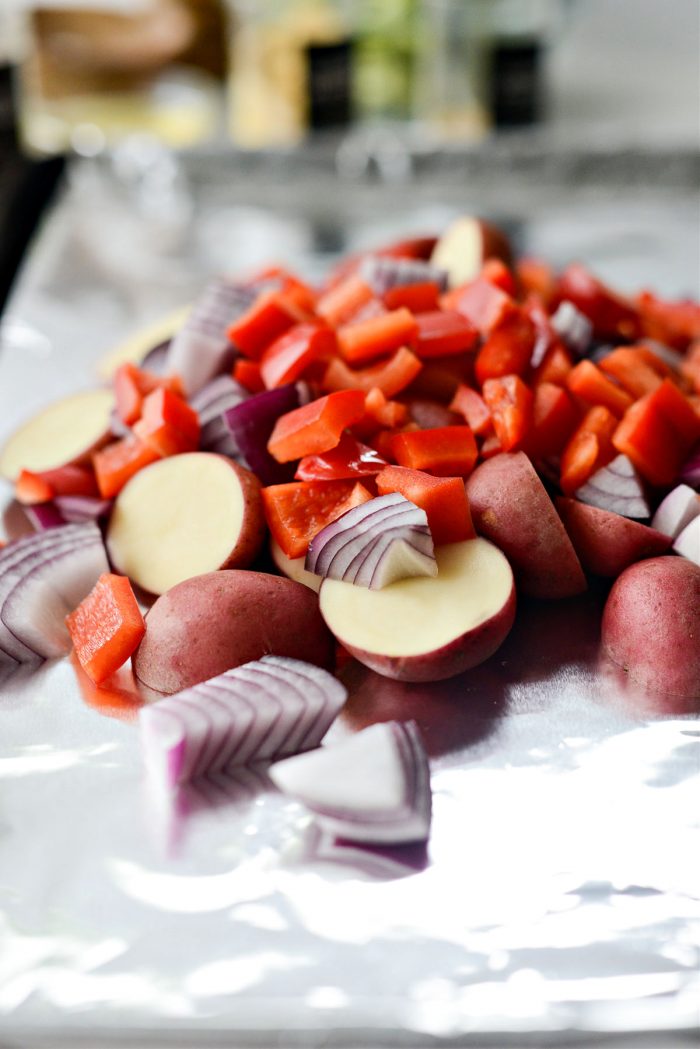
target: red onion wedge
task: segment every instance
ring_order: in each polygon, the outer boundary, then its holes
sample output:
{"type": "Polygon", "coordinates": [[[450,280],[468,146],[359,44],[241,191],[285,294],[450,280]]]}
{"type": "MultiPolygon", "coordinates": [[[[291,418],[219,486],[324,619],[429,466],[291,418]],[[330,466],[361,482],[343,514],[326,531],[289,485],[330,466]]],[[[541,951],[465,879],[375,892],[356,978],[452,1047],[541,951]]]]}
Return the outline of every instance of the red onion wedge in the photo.
{"type": "Polygon", "coordinates": [[[551,318],[551,325],[568,350],[578,357],[585,356],[590,347],[593,333],[593,326],[588,317],[584,314],[569,300],[563,300],[551,318]]]}
{"type": "Polygon", "coordinates": [[[63,526],[67,523],[67,519],[62,513],[55,501],[47,501],[47,502],[25,505],[23,507],[23,511],[29,521],[36,532],[41,532],[63,526]]]}
{"type": "Polygon", "coordinates": [[[312,539],[306,556],[305,569],[317,575],[375,589],[380,589],[400,579],[421,575],[436,576],[437,570],[433,542],[425,512],[398,493],[391,493],[371,500],[348,511],[323,529],[312,539]]]}
{"type": "Polygon", "coordinates": [[[251,395],[230,376],[222,375],[215,378],[190,399],[190,405],[197,411],[201,427],[199,447],[201,451],[212,451],[240,461],[241,457],[236,441],[225,421],[224,412],[248,399],[251,395]]]}
{"type": "Polygon", "coordinates": [[[36,537],[46,541],[32,544],[31,538],[20,540],[7,550],[10,556],[0,559],[0,645],[15,659],[23,663],[61,655],[70,649],[70,640],[64,619],[90,591],[101,574],[110,571],[99,527],[91,523],[57,528],[36,537]]]}
{"type": "Polygon", "coordinates": [[[384,257],[372,255],[363,259],[359,269],[359,275],[372,289],[376,295],[382,295],[394,287],[410,285],[415,283],[430,282],[436,283],[442,292],[447,291],[448,277],[447,271],[428,262],[416,259],[384,257]]]}
{"type": "Polygon", "coordinates": [[[239,316],[248,309],[256,297],[257,292],[240,284],[221,278],[209,283],[194,305],[184,325],[174,336],[169,346],[165,370],[167,374],[179,374],[188,395],[196,393],[229,364],[234,352],[226,336],[227,327],[239,316]]]}
{"type": "Polygon", "coordinates": [[[114,501],[110,499],[101,499],[94,496],[64,495],[55,497],[54,503],[66,523],[82,523],[99,520],[108,516],[114,501]]]}
{"type": "Polygon", "coordinates": [[[576,499],[589,505],[613,512],[632,519],[642,519],[650,517],[651,511],[642,480],[628,457],[619,454],[616,458],[593,474],[585,484],[575,492],[576,499]]]}
{"type": "Polygon", "coordinates": [[[231,767],[272,760],[316,747],[345,702],[347,691],[332,675],[316,666],[285,657],[266,656],[259,660],[240,666],[142,709],[139,715],[146,764],[158,783],[168,788],[231,767]]]}
{"type": "Polygon", "coordinates": [[[224,411],[225,423],[233,437],[246,465],[255,473],[264,486],[293,480],[294,464],[279,464],[267,450],[267,444],[277,419],[282,415],[300,406],[300,392],[296,385],[288,384],[255,395],[224,411]]]}
{"type": "Polygon", "coordinates": [[[696,517],[685,526],[673,543],[673,550],[677,553],[690,560],[700,566],[700,517],[696,517]]]}
{"type": "Polygon", "coordinates": [[[390,721],[373,725],[343,741],[274,764],[269,771],[270,777],[278,788],[301,802],[310,810],[321,827],[342,839],[370,844],[423,841],[428,838],[431,819],[431,799],[429,763],[415,722],[390,721]]]}
{"type": "Polygon", "coordinates": [[[700,515],[700,495],[689,486],[681,483],[665,496],[655,512],[651,523],[652,527],[664,534],[674,539],[690,524],[692,520],[700,515]]]}

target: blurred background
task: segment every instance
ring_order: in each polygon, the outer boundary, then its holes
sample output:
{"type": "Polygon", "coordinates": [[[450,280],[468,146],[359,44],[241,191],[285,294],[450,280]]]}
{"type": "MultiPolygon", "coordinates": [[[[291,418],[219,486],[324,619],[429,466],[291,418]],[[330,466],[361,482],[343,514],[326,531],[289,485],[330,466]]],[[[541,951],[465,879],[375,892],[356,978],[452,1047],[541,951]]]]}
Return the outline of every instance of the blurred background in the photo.
{"type": "MultiPolygon", "coordinates": [[[[0,304],[6,297],[37,221],[72,170],[100,169],[119,184],[151,195],[151,207],[182,216],[182,187],[202,177],[202,165],[237,183],[312,183],[323,178],[437,185],[457,165],[465,184],[483,184],[488,208],[496,179],[504,197],[514,184],[634,184],[690,193],[698,178],[700,7],[696,0],[450,0],[46,0],[0,0],[0,304]]],[[[337,234],[319,223],[314,234],[321,246],[343,248],[337,234]]]]}

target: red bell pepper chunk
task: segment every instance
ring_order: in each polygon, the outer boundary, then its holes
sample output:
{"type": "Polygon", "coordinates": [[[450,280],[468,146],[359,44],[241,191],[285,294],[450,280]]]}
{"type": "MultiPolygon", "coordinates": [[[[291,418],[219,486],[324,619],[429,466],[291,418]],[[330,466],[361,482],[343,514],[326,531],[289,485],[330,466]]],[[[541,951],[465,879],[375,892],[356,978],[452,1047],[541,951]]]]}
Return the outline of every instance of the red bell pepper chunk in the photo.
{"type": "Polygon", "coordinates": [[[408,285],[401,285],[388,289],[383,296],[384,305],[390,310],[395,310],[406,306],[414,315],[437,310],[439,306],[440,290],[438,284],[433,281],[423,281],[408,285]]]}
{"type": "Polygon", "coordinates": [[[387,355],[403,346],[412,345],[418,332],[418,323],[408,309],[401,308],[370,319],[343,326],[338,330],[338,346],[341,356],[349,363],[361,364],[381,356],[387,355]]]}
{"type": "Polygon", "coordinates": [[[476,436],[485,436],[493,430],[493,425],[490,410],[479,393],[475,390],[462,383],[460,383],[449,406],[450,410],[462,415],[467,424],[476,436]]]}
{"type": "Polygon", "coordinates": [[[693,446],[700,438],[700,420],[692,404],[670,380],[665,379],[657,389],[634,403],[627,411],[612,437],[612,443],[616,449],[629,457],[643,477],[654,485],[665,486],[673,484],[685,459],[693,446]]]}
{"type": "Polygon", "coordinates": [[[477,356],[475,364],[475,373],[479,384],[483,386],[487,379],[496,378],[513,374],[522,375],[527,371],[535,343],[536,333],[533,323],[523,310],[513,307],[502,315],[501,319],[492,329],[477,356]]]}
{"type": "Polygon", "coordinates": [[[365,403],[366,418],[356,425],[356,430],[361,431],[369,426],[369,432],[374,432],[378,426],[393,429],[403,426],[408,420],[409,410],[406,404],[388,399],[380,388],[374,387],[366,394],[365,403]]]}
{"type": "Polygon", "coordinates": [[[133,426],[134,435],[163,457],[184,452],[196,450],[199,442],[200,428],[198,414],[186,402],[168,390],[158,389],[152,393],[144,400],[141,419],[133,426]]]}
{"type": "Polygon", "coordinates": [[[334,287],[324,293],[318,300],[316,307],[316,313],[331,326],[335,327],[350,322],[355,314],[375,297],[372,288],[357,274],[352,274],[334,287]]]}
{"type": "Polygon", "coordinates": [[[55,493],[49,483],[38,473],[23,469],[16,478],[14,488],[14,494],[17,501],[24,505],[32,505],[46,502],[52,499],[55,493]]]}
{"type": "Polygon", "coordinates": [[[182,397],[184,393],[181,380],[178,376],[159,376],[137,367],[134,363],[127,362],[119,367],[115,373],[113,381],[117,413],[122,422],[130,426],[140,418],[144,398],[158,388],[165,388],[182,397]]]}
{"type": "Polygon", "coordinates": [[[483,398],[491,413],[495,434],[500,443],[502,450],[506,452],[516,450],[522,446],[532,425],[532,393],[518,375],[507,375],[497,378],[487,379],[483,386],[483,398]]]}
{"type": "Polygon", "coordinates": [[[618,347],[600,361],[599,368],[607,375],[612,377],[628,394],[637,399],[653,391],[661,384],[663,377],[647,360],[644,353],[638,347],[618,347]]]}
{"type": "Polygon", "coordinates": [[[488,281],[509,295],[515,297],[517,290],[517,284],[513,273],[503,260],[497,257],[490,257],[485,260],[481,270],[480,277],[488,281]]]}
{"type": "Polygon", "coordinates": [[[117,495],[131,477],[146,466],[160,458],[159,453],[136,437],[131,435],[112,443],[100,450],[93,453],[92,458],[96,479],[101,497],[107,499],[117,495]]]}
{"type": "Polygon", "coordinates": [[[264,392],[266,388],[261,375],[260,363],[240,356],[234,363],[232,373],[232,377],[242,386],[251,393],[255,394],[264,392]]]}
{"type": "Polygon", "coordinates": [[[609,462],[617,455],[611,439],[619,422],[609,409],[599,404],[590,409],[572,435],[562,453],[560,467],[560,486],[565,494],[570,495],[583,485],[595,471],[609,462]]]}
{"type": "Polygon", "coordinates": [[[437,310],[420,314],[416,318],[418,329],[415,344],[415,351],[419,358],[441,357],[472,350],[478,341],[479,334],[475,327],[461,314],[455,310],[437,310]]]}
{"type": "Polygon", "coordinates": [[[433,540],[436,545],[461,541],[476,537],[463,477],[437,477],[425,472],[398,466],[388,466],[376,477],[377,489],[380,495],[399,492],[426,512],[433,540]]]}
{"type": "Polygon", "coordinates": [[[553,299],[556,291],[556,276],[551,266],[542,260],[534,257],[527,256],[519,259],[516,263],[515,269],[518,283],[522,294],[526,297],[533,293],[539,296],[545,306],[549,306],[553,299]]]}
{"type": "Polygon", "coordinates": [[[476,327],[483,337],[487,337],[494,328],[501,323],[517,306],[512,298],[485,278],[481,277],[446,294],[442,300],[443,308],[453,308],[464,316],[476,327]]]}
{"type": "Polygon", "coordinates": [[[569,390],[581,400],[590,405],[598,404],[603,405],[620,418],[633,402],[633,398],[624,390],[607,378],[599,368],[590,360],[581,360],[572,370],[567,377],[566,383],[569,390]]]}
{"type": "Polygon", "coordinates": [[[65,618],[77,659],[85,672],[93,682],[100,683],[122,666],[135,650],[145,633],[145,624],[128,578],[104,572],[99,578],[93,589],[74,611],[65,618]]]}
{"type": "Polygon", "coordinates": [[[356,479],[375,476],[388,464],[374,449],[358,441],[350,433],[342,434],[339,444],[333,449],[322,454],[306,456],[300,461],[295,474],[295,479],[303,481],[318,481],[356,479]]]}
{"type": "Polygon", "coordinates": [[[643,291],[635,298],[635,305],[638,310],[643,333],[648,337],[683,351],[693,340],[700,338],[700,304],[691,300],[671,302],[659,298],[649,291],[643,291]]]}
{"type": "Polygon", "coordinates": [[[268,346],[276,339],[294,325],[305,320],[305,313],[280,292],[262,292],[249,310],[228,327],[227,337],[243,355],[258,361],[268,346]]]}
{"type": "Polygon", "coordinates": [[[336,340],[335,334],[330,328],[313,324],[303,324],[294,326],[276,340],[266,349],[260,362],[260,372],[265,388],[269,389],[296,381],[311,363],[331,354],[335,348],[336,340]]]}
{"type": "Polygon", "coordinates": [[[364,393],[360,390],[347,390],[327,395],[279,417],[267,445],[268,452],[279,462],[288,462],[308,455],[326,452],[337,445],[344,429],[359,421],[364,416],[364,393]]]}
{"type": "Polygon", "coordinates": [[[558,385],[566,385],[566,380],[574,365],[572,357],[568,350],[561,344],[554,344],[546,353],[542,361],[535,371],[533,381],[535,386],[543,382],[552,383],[558,385]]]}
{"type": "Polygon", "coordinates": [[[344,480],[309,482],[302,481],[264,487],[261,491],[265,516],[272,535],[285,554],[292,559],[305,555],[312,538],[324,527],[350,509],[371,499],[371,495],[361,483],[344,480]]]}
{"type": "Polygon", "coordinates": [[[526,440],[526,451],[533,458],[543,459],[560,454],[575,430],[579,421],[580,413],[569,393],[561,387],[550,383],[541,383],[534,390],[534,396],[531,432],[526,440]]]}
{"type": "Polygon", "coordinates": [[[575,263],[567,267],[560,277],[557,288],[557,293],[560,300],[568,299],[583,313],[587,316],[593,325],[595,335],[601,338],[636,338],[641,332],[638,313],[633,304],[614,292],[594,276],[581,264],[575,263]]]}
{"type": "Polygon", "coordinates": [[[399,465],[428,472],[443,477],[466,476],[473,470],[478,453],[475,439],[470,427],[457,425],[395,434],[391,441],[393,455],[399,465]]]}
{"type": "Polygon", "coordinates": [[[333,392],[349,389],[358,389],[368,392],[374,388],[379,388],[388,398],[395,395],[410,385],[424,367],[415,354],[405,347],[401,347],[389,359],[362,369],[353,369],[338,357],[331,359],[324,374],[322,384],[323,389],[333,392]]]}

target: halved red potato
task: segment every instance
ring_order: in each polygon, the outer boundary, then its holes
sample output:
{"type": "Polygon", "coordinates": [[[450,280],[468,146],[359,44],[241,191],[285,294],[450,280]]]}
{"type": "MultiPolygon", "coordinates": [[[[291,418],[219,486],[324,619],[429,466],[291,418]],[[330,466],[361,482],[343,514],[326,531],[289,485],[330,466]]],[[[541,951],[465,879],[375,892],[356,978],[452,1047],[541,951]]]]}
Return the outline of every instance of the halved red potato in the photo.
{"type": "Polygon", "coordinates": [[[436,547],[438,574],[434,577],[423,576],[403,579],[380,590],[374,590],[325,578],[320,589],[320,613],[333,634],[359,661],[381,674],[398,680],[419,682],[436,681],[453,676],[482,662],[495,652],[507,635],[514,621],[516,600],[513,573],[505,557],[494,545],[482,538],[436,547]]]}
{"type": "Polygon", "coordinates": [[[555,503],[583,567],[591,573],[605,577],[615,578],[628,566],[645,558],[662,555],[670,548],[672,539],[658,531],[621,515],[567,498],[559,498],[555,503]]]}
{"type": "Polygon", "coordinates": [[[487,258],[496,257],[501,259],[508,265],[511,261],[511,250],[508,240],[501,230],[478,218],[471,216],[462,216],[454,221],[438,240],[430,259],[431,263],[447,271],[450,286],[454,287],[478,277],[487,258]]]}
{"type": "Polygon", "coordinates": [[[101,446],[110,437],[110,421],[115,399],[110,389],[96,389],[83,392],[58,400],[31,417],[12,434],[0,452],[0,474],[13,482],[22,469],[39,472],[61,466],[85,461],[93,450],[101,446]]]}
{"type": "Polygon", "coordinates": [[[478,466],[467,481],[467,493],[476,531],[493,542],[505,553],[513,568],[519,590],[531,596],[552,599],[572,596],[586,590],[586,579],[571,541],[548,495],[528,457],[522,452],[500,454],[478,466]]]}
{"type": "Polygon", "coordinates": [[[229,669],[271,654],[295,658],[330,669],[333,663],[334,641],[319,612],[317,596],[306,587],[287,579],[259,572],[230,570],[206,573],[183,581],[158,598],[146,616],[146,633],[132,659],[135,676],[144,684],[160,692],[173,693],[218,675],[229,669]]]}
{"type": "Polygon", "coordinates": [[[185,579],[222,568],[244,568],[251,564],[260,549],[266,530],[260,494],[260,484],[255,475],[224,456],[205,452],[192,452],[163,459],[144,468],[130,480],[117,497],[107,531],[107,547],[113,566],[149,593],[161,594],[185,579]]]}

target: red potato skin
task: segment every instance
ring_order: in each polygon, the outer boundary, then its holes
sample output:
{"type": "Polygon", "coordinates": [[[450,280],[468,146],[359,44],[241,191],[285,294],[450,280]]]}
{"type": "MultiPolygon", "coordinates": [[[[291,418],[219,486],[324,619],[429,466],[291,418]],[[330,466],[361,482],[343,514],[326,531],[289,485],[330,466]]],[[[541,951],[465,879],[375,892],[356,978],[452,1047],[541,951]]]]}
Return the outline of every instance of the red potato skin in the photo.
{"type": "Polygon", "coordinates": [[[671,538],[654,529],[610,511],[605,510],[567,498],[559,498],[555,503],[583,567],[587,571],[603,577],[616,578],[624,569],[641,560],[662,555],[669,550],[672,542],[671,538]]]}
{"type": "Polygon", "coordinates": [[[683,557],[665,556],[639,562],[627,568],[613,584],[603,612],[601,641],[603,652],[628,674],[629,679],[652,691],[696,701],[700,700],[700,567],[683,557]]]}
{"type": "Polygon", "coordinates": [[[292,580],[259,572],[230,570],[207,573],[185,580],[159,597],[146,616],[146,633],[132,660],[135,675],[142,683],[159,692],[171,694],[267,654],[288,656],[332,669],[334,658],[334,640],[320,615],[317,596],[308,588],[292,580]]]}
{"type": "Polygon", "coordinates": [[[256,475],[225,456],[218,456],[228,463],[236,475],[241,486],[245,505],[244,517],[238,539],[221,568],[245,568],[251,564],[260,552],[267,533],[267,528],[261,496],[261,484],[256,475]]]}
{"type": "Polygon", "coordinates": [[[555,508],[527,456],[521,452],[499,454],[479,465],[467,481],[467,493],[476,531],[499,547],[511,563],[519,590],[530,596],[549,599],[569,597],[585,591],[587,584],[579,559],[555,508]]]}
{"type": "Polygon", "coordinates": [[[392,657],[364,651],[339,638],[344,647],[362,664],[385,677],[404,682],[424,683],[444,680],[453,677],[482,663],[495,653],[507,636],[513,625],[516,609],[516,585],[512,585],[507,601],[496,614],[472,630],[439,649],[411,656],[392,657]]]}

